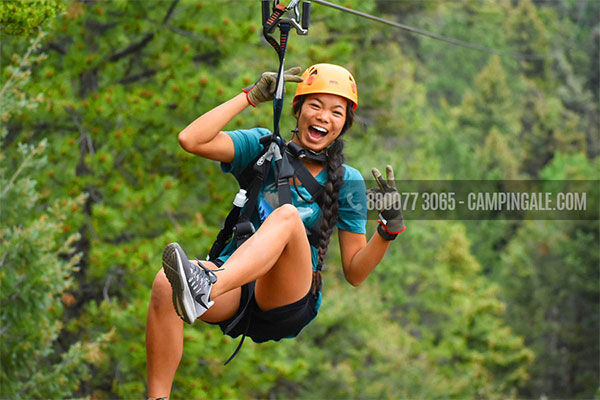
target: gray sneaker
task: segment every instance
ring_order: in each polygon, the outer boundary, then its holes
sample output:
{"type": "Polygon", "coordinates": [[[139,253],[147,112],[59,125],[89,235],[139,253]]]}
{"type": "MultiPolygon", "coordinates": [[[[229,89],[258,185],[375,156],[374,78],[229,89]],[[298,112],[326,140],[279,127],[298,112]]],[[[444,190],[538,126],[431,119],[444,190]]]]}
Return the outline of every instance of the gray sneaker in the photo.
{"type": "Polygon", "coordinates": [[[172,243],[167,245],[163,253],[163,268],[172,288],[172,297],[174,306],[177,313],[185,322],[191,324],[215,303],[209,300],[212,286],[217,280],[215,273],[210,269],[204,266],[198,260],[198,266],[190,262],[180,245],[176,243],[172,243]]]}

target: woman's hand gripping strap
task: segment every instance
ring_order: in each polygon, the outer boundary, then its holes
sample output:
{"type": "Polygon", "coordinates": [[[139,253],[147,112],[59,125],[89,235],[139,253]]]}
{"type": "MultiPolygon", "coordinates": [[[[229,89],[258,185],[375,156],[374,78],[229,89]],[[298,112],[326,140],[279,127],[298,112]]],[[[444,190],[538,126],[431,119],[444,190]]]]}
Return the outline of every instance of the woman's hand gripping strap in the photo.
{"type": "Polygon", "coordinates": [[[382,200],[375,203],[380,203],[382,207],[379,211],[379,225],[377,229],[378,233],[386,240],[394,240],[399,233],[403,232],[406,228],[401,209],[401,199],[395,184],[393,168],[389,165],[386,166],[386,180],[377,168],[372,168],[372,173],[377,183],[378,187],[367,190],[367,196],[372,196],[382,200]]]}
{"type": "MultiPolygon", "coordinates": [[[[253,85],[249,86],[241,90],[246,94],[248,103],[254,107],[263,102],[269,101],[273,100],[277,84],[277,72],[264,72],[253,85]]],[[[284,82],[302,82],[303,80],[299,75],[302,71],[301,67],[297,66],[284,71],[284,82]]]]}

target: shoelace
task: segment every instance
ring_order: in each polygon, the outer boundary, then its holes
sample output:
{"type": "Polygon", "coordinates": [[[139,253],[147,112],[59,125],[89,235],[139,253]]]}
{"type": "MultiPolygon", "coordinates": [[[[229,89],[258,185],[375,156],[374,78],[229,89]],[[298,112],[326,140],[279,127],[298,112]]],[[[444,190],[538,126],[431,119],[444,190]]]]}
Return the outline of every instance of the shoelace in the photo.
{"type": "Polygon", "coordinates": [[[217,279],[215,274],[213,273],[216,272],[222,271],[225,269],[223,268],[211,269],[203,265],[201,261],[197,258],[195,258],[196,261],[198,266],[202,269],[209,278],[211,284],[215,283],[217,279]]]}
{"type": "Polygon", "coordinates": [[[192,275],[190,281],[187,281],[193,290],[198,295],[195,295],[195,300],[203,307],[207,309],[209,308],[202,300],[201,296],[200,289],[203,285],[203,280],[202,271],[208,280],[209,285],[213,284],[218,280],[214,272],[215,271],[221,271],[225,268],[218,268],[213,270],[204,266],[198,258],[196,258],[197,265],[201,268],[199,269],[195,268],[191,268],[192,275]]]}

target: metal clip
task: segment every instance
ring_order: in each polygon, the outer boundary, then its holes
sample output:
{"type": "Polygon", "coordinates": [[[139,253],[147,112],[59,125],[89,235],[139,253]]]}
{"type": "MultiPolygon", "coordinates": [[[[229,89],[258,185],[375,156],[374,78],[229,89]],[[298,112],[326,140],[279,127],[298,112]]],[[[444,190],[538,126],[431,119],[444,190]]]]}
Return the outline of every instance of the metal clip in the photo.
{"type": "MultiPolygon", "coordinates": [[[[308,27],[309,15],[305,19],[301,14],[299,9],[299,5],[303,0],[292,0],[285,9],[286,13],[293,10],[294,16],[293,18],[280,18],[270,31],[271,31],[278,25],[282,23],[288,23],[296,30],[297,34],[302,35],[308,35],[308,27]]],[[[269,10],[267,5],[263,3],[263,25],[268,17],[269,10]]],[[[277,0],[273,0],[273,7],[277,6],[280,2],[277,0]]],[[[310,15],[310,7],[303,6],[303,10],[307,10],[310,15]]],[[[311,2],[307,1],[307,5],[311,2]]]]}

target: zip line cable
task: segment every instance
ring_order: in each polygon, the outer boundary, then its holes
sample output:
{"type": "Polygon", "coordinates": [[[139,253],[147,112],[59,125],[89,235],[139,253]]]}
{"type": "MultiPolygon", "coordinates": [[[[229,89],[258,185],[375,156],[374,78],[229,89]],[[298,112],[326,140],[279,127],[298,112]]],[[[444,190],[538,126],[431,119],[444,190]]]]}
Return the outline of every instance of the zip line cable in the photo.
{"type": "Polygon", "coordinates": [[[388,25],[410,32],[426,36],[438,40],[447,42],[452,44],[477,50],[511,57],[519,59],[532,60],[538,60],[548,58],[548,56],[535,56],[517,53],[513,53],[502,50],[487,47],[461,40],[437,34],[421,29],[412,27],[362,12],[351,9],[323,0],[311,0],[312,2],[335,9],[388,25]]]}

